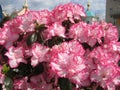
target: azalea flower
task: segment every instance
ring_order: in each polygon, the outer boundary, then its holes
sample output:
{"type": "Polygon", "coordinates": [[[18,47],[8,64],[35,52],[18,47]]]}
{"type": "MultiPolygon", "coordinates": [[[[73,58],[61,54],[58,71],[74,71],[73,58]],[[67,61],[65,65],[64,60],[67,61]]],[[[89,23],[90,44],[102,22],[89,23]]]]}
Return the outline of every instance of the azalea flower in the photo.
{"type": "Polygon", "coordinates": [[[82,82],[88,78],[89,74],[87,70],[87,68],[84,62],[85,62],[84,58],[83,57],[85,51],[84,50],[80,44],[76,41],[72,41],[68,43],[66,42],[65,42],[60,45],[53,46],[53,48],[51,50],[51,56],[50,61],[51,59],[50,65],[54,73],[55,73],[60,77],[68,78],[74,82],[75,82],[80,85],[82,85],[82,82]],[[85,75],[87,76],[83,78],[84,75],[85,75]]]}
{"type": "Polygon", "coordinates": [[[64,37],[65,37],[65,28],[58,22],[56,22],[51,25],[47,27],[49,28],[42,33],[44,38],[46,39],[44,40],[50,39],[55,36],[64,37]]]}
{"type": "Polygon", "coordinates": [[[69,3],[68,4],[62,5],[57,6],[54,10],[53,8],[52,14],[53,16],[52,20],[53,22],[60,21],[61,22],[68,19],[69,18],[71,22],[75,23],[74,22],[74,19],[78,19],[78,20],[82,18],[80,17],[85,17],[86,16],[84,10],[84,9],[81,5],[77,4],[69,3]]]}
{"type": "Polygon", "coordinates": [[[5,27],[1,29],[1,32],[0,37],[1,41],[0,44],[5,46],[5,48],[8,48],[12,46],[13,45],[13,41],[14,43],[18,38],[19,37],[18,33],[15,33],[11,31],[8,27],[5,27]]]}
{"type": "Polygon", "coordinates": [[[120,73],[117,68],[117,66],[116,68],[114,64],[110,64],[108,65],[98,65],[96,70],[91,73],[91,81],[95,81],[94,82],[100,83],[100,85],[104,88],[109,89],[107,90],[111,89],[109,90],[115,90],[115,86],[120,84],[120,77],[118,76],[120,73]]]}
{"type": "Polygon", "coordinates": [[[33,11],[29,10],[23,15],[19,16],[4,23],[3,27],[0,28],[0,84],[0,88],[3,88],[4,90],[9,89],[9,85],[12,90],[60,90],[65,87],[73,90],[84,89],[82,88],[94,90],[101,88],[107,90],[113,90],[117,89],[120,85],[120,42],[118,42],[118,30],[115,26],[110,23],[107,23],[103,21],[99,22],[93,22],[89,24],[84,21],[82,21],[82,17],[86,17],[84,9],[81,5],[72,3],[67,3],[69,4],[60,5],[56,7],[51,11],[47,10],[33,11]],[[63,84],[64,80],[69,83],[63,84]],[[4,67],[5,64],[8,67],[4,67]],[[93,83],[97,83],[94,86],[93,83]]]}
{"type": "Polygon", "coordinates": [[[24,58],[24,48],[22,47],[16,47],[16,48],[12,46],[12,47],[9,48],[7,53],[5,54],[9,59],[9,64],[11,68],[15,68],[18,67],[21,62],[26,63],[26,62],[24,58]]]}
{"type": "Polygon", "coordinates": [[[36,66],[40,61],[40,63],[43,62],[48,62],[47,59],[47,55],[49,48],[37,43],[34,43],[32,46],[32,51],[31,51],[33,55],[31,59],[31,64],[32,66],[36,66]]]}

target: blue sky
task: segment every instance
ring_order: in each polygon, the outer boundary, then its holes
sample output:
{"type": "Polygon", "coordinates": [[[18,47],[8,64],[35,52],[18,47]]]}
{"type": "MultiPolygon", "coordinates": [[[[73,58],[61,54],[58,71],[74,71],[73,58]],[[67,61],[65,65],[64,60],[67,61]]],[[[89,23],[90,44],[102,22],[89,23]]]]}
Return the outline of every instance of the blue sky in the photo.
{"type": "MultiPolygon", "coordinates": [[[[84,6],[85,10],[86,10],[88,0],[28,0],[28,4],[30,9],[33,10],[38,10],[47,9],[51,10],[56,6],[60,4],[66,4],[64,3],[72,2],[80,4],[84,6]]],[[[22,7],[24,3],[24,0],[0,0],[0,4],[2,5],[3,10],[6,10],[6,12],[10,13],[14,11],[15,10],[20,10],[22,7]]],[[[102,19],[106,18],[105,17],[106,0],[89,0],[91,4],[91,10],[102,19]]]]}

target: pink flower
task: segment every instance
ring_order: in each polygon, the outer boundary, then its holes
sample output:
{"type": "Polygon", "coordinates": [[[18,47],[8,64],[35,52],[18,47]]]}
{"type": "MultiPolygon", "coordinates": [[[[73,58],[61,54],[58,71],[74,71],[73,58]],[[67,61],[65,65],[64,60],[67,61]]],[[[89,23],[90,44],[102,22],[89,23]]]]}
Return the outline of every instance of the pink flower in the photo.
{"type": "Polygon", "coordinates": [[[115,86],[120,84],[120,78],[119,76],[120,72],[119,68],[118,63],[120,59],[120,57],[119,53],[112,48],[111,45],[116,45],[112,43],[113,44],[103,44],[103,46],[98,47],[93,50],[93,51],[88,54],[89,58],[89,59],[93,60],[93,62],[96,66],[97,67],[93,69],[91,75],[91,81],[96,82],[101,85],[104,89],[106,88],[108,89],[115,90],[115,86]]]}
{"type": "Polygon", "coordinates": [[[105,43],[116,42],[118,41],[118,32],[117,27],[112,25],[111,23],[107,24],[106,22],[102,22],[101,25],[103,27],[105,35],[104,33],[104,37],[105,41],[104,40],[105,43]]]}
{"type": "Polygon", "coordinates": [[[22,23],[22,17],[20,16],[18,17],[17,17],[5,23],[4,26],[5,27],[9,28],[11,32],[16,33],[20,33],[21,32],[20,28],[19,28],[22,23]]]}
{"type": "Polygon", "coordinates": [[[104,48],[108,49],[110,52],[120,53],[120,42],[111,42],[113,43],[106,44],[105,43],[104,48]]]}
{"type": "Polygon", "coordinates": [[[89,74],[86,67],[84,58],[83,57],[85,51],[84,50],[80,44],[76,41],[70,41],[69,43],[65,42],[60,45],[57,45],[53,46],[52,50],[51,48],[51,56],[50,61],[51,59],[50,65],[54,73],[56,73],[58,76],[68,78],[74,82],[80,85],[84,85],[81,83],[88,79],[89,74]],[[82,76],[87,75],[84,77],[82,76]]]}
{"type": "Polygon", "coordinates": [[[96,70],[91,73],[91,81],[93,81],[99,83],[105,90],[107,88],[109,90],[115,90],[115,86],[120,84],[120,75],[119,77],[120,72],[119,72],[117,67],[113,64],[110,64],[106,65],[98,65],[96,69],[96,70]]]}
{"type": "Polygon", "coordinates": [[[42,10],[38,11],[30,11],[30,13],[32,13],[36,21],[40,24],[48,24],[46,25],[51,24],[51,17],[52,15],[50,11],[46,10],[42,10]]]}
{"type": "Polygon", "coordinates": [[[33,15],[31,14],[33,13],[28,13],[30,14],[26,14],[20,17],[22,19],[21,22],[21,23],[19,27],[20,30],[25,33],[25,32],[29,32],[34,31],[35,26],[34,21],[35,23],[35,19],[33,15]]]}
{"type": "Polygon", "coordinates": [[[0,28],[0,44],[3,45],[4,44],[6,39],[7,39],[6,32],[4,29],[0,28]]]}
{"type": "Polygon", "coordinates": [[[14,82],[13,87],[14,85],[14,90],[28,90],[27,79],[27,77],[20,79],[15,79],[14,82]]]}
{"type": "Polygon", "coordinates": [[[72,25],[72,26],[69,31],[68,36],[69,38],[78,39],[81,43],[89,41],[88,40],[88,32],[87,27],[88,27],[87,23],[83,22],[79,22],[79,23],[72,25]]]}
{"type": "Polygon", "coordinates": [[[52,20],[53,22],[60,21],[61,22],[68,19],[69,17],[70,21],[74,22],[73,19],[81,19],[81,17],[85,17],[86,16],[84,10],[84,9],[81,5],[77,4],[70,3],[66,4],[57,6],[54,10],[53,8],[52,14],[53,16],[52,20]]]}
{"type": "Polygon", "coordinates": [[[100,24],[99,23],[95,23],[95,22],[87,26],[88,34],[88,44],[93,47],[98,41],[99,44],[103,43],[102,42],[101,38],[104,37],[104,32],[100,24]]]}
{"type": "Polygon", "coordinates": [[[89,44],[92,48],[97,42],[101,43],[102,42],[101,39],[104,35],[103,29],[100,27],[102,26],[97,23],[90,24],[90,25],[84,22],[79,22],[79,23],[72,25],[72,26],[69,31],[68,36],[68,37],[79,40],[81,43],[88,43],[88,46],[89,44]]]}
{"type": "Polygon", "coordinates": [[[22,62],[25,63],[27,62],[24,60],[24,48],[22,47],[15,47],[17,48],[13,47],[11,47],[7,50],[9,51],[5,54],[9,59],[9,64],[11,68],[16,68],[19,64],[20,63],[22,62]]]}
{"type": "Polygon", "coordinates": [[[117,64],[118,60],[120,59],[120,55],[114,51],[110,51],[110,49],[109,48],[105,48],[105,45],[104,47],[100,46],[102,47],[98,47],[93,50],[89,55],[91,58],[92,60],[93,58],[94,63],[97,64],[107,65],[112,63],[113,65],[113,63],[116,64],[117,64]]]}
{"type": "MultiPolygon", "coordinates": [[[[84,9],[81,5],[72,3],[67,3],[69,4],[60,5],[55,8],[51,12],[47,10],[35,11],[28,11],[23,15],[17,17],[11,20],[6,22],[2,28],[0,28],[0,46],[2,46],[0,49],[0,83],[4,88],[4,82],[5,76],[2,71],[2,64],[9,64],[11,71],[11,69],[19,67],[20,63],[25,63],[28,68],[27,68],[29,75],[23,75],[18,71],[18,72],[22,77],[17,79],[17,73],[13,79],[13,89],[16,90],[60,90],[58,83],[59,78],[67,78],[76,85],[76,90],[81,88],[81,86],[89,86],[91,82],[95,82],[99,85],[106,89],[111,90],[115,90],[116,86],[120,85],[120,42],[118,42],[118,31],[116,27],[109,23],[103,22],[92,22],[90,25],[85,22],[81,21],[82,17],[86,17],[84,9]],[[36,72],[41,66],[38,65],[41,63],[44,69],[40,72],[36,73],[36,72]],[[35,38],[35,44],[33,38],[29,36],[33,34],[37,34],[37,41],[35,38]],[[62,38],[63,42],[58,45],[56,45],[58,38],[62,38]],[[42,30],[39,26],[43,26],[41,25],[45,25],[46,29],[42,30]],[[44,40],[43,43],[39,42],[39,37],[44,40]],[[29,39],[33,43],[29,45],[28,44],[29,39]],[[58,86],[57,88],[53,88],[54,86],[58,86]],[[47,48],[47,43],[50,45],[47,48]],[[76,22],[78,19],[79,23],[76,22]],[[5,61],[8,60],[8,62],[5,61]],[[54,79],[54,81],[51,80],[54,79]],[[54,42],[55,39],[55,44],[54,42]],[[88,48],[85,47],[90,47],[88,48]],[[7,60],[6,58],[7,55],[7,60]]],[[[9,74],[5,74],[9,76],[9,74]]],[[[98,86],[94,87],[95,88],[98,86]]]]}
{"type": "Polygon", "coordinates": [[[9,27],[6,27],[2,28],[0,36],[0,44],[4,45],[7,49],[13,45],[13,41],[14,42],[18,39],[19,35],[18,34],[11,31],[9,27]]]}
{"type": "Polygon", "coordinates": [[[36,90],[53,90],[52,87],[52,83],[46,83],[46,81],[44,79],[43,75],[39,75],[31,77],[30,81],[30,85],[29,83],[31,89],[36,90]]]}
{"type": "Polygon", "coordinates": [[[35,22],[36,22],[41,25],[42,24],[50,24],[51,22],[51,12],[50,12],[47,10],[42,10],[40,11],[29,11],[25,14],[19,17],[20,19],[21,17],[21,25],[20,23],[19,28],[22,32],[26,33],[24,32],[30,32],[35,30],[35,22]]]}
{"type": "Polygon", "coordinates": [[[45,39],[50,39],[55,36],[65,37],[65,29],[62,25],[61,26],[59,22],[57,22],[53,23],[50,27],[49,25],[48,29],[43,32],[43,35],[45,39]]]}
{"type": "MultiPolygon", "coordinates": [[[[52,84],[50,83],[46,83],[46,82],[43,77],[43,75],[36,75],[38,76],[33,76],[31,77],[29,82],[28,83],[28,78],[26,77],[19,79],[15,79],[14,82],[13,87],[14,85],[14,90],[54,90],[52,88],[52,84]]],[[[57,90],[56,88],[55,90],[57,90]]]]}
{"type": "Polygon", "coordinates": [[[36,43],[32,45],[32,51],[31,51],[33,55],[31,59],[31,64],[32,66],[36,66],[39,62],[47,62],[47,58],[46,58],[49,48],[41,45],[41,44],[36,43]]]}

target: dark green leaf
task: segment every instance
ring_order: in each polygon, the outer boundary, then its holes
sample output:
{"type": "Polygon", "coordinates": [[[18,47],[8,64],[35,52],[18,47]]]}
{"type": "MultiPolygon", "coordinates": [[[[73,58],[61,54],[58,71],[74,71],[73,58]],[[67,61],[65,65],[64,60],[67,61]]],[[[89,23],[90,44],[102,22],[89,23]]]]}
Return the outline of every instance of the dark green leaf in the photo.
{"type": "Polygon", "coordinates": [[[120,59],[118,62],[118,66],[120,67],[120,59]]]}
{"type": "Polygon", "coordinates": [[[66,33],[68,33],[71,26],[73,25],[70,20],[65,20],[62,22],[62,26],[64,26],[66,30],[66,33]]]}
{"type": "Polygon", "coordinates": [[[60,87],[60,90],[72,90],[72,83],[68,80],[70,79],[64,78],[59,78],[58,83],[60,87]]]}
{"type": "Polygon", "coordinates": [[[105,90],[100,86],[98,86],[96,90],[105,90]]]}
{"type": "Polygon", "coordinates": [[[2,90],[2,84],[0,84],[0,90],[2,90]]]}
{"type": "Polygon", "coordinates": [[[32,66],[29,64],[20,63],[19,67],[18,65],[18,70],[19,70],[17,74],[19,76],[26,76],[30,75],[30,74],[32,70],[32,66]]]}
{"type": "Polygon", "coordinates": [[[7,76],[9,76],[11,78],[15,77],[17,72],[16,71],[18,70],[14,71],[16,70],[11,68],[6,75],[7,76]]]}
{"type": "Polygon", "coordinates": [[[46,24],[37,25],[39,24],[37,24],[35,29],[37,33],[40,32],[41,32],[46,29],[48,28],[44,25],[46,24]]]}
{"type": "Polygon", "coordinates": [[[32,44],[37,41],[37,34],[35,33],[33,33],[29,35],[27,39],[27,44],[28,46],[32,44]]]}
{"type": "Polygon", "coordinates": [[[74,19],[75,24],[76,23],[79,23],[81,21],[78,19],[74,19]]]}
{"type": "Polygon", "coordinates": [[[39,34],[38,32],[38,36],[37,41],[42,44],[44,43],[44,39],[42,35],[43,34],[39,34]]]}
{"type": "Polygon", "coordinates": [[[36,67],[33,68],[33,72],[31,72],[35,75],[36,75],[40,74],[44,72],[44,68],[43,63],[39,63],[36,67]]]}
{"type": "Polygon", "coordinates": [[[53,38],[48,40],[45,42],[45,45],[49,46],[51,49],[52,46],[62,44],[60,43],[64,42],[64,38],[63,37],[53,36],[55,37],[51,37],[53,38]]]}
{"type": "Polygon", "coordinates": [[[6,90],[12,90],[13,86],[13,80],[11,78],[7,77],[5,77],[4,83],[6,90]]]}
{"type": "Polygon", "coordinates": [[[85,50],[87,49],[91,50],[93,48],[87,43],[81,43],[81,44],[85,50]]]}
{"type": "Polygon", "coordinates": [[[10,67],[5,64],[4,63],[2,70],[3,73],[6,74],[7,74],[10,69],[10,67]]]}
{"type": "Polygon", "coordinates": [[[17,41],[22,41],[24,34],[25,33],[21,33],[20,32],[19,37],[17,41]]]}

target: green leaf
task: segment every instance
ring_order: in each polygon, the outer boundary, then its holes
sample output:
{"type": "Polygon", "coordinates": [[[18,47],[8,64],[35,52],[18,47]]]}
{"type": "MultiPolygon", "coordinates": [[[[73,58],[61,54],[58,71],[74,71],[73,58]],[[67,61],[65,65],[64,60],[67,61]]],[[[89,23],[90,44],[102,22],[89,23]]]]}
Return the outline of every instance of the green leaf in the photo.
{"type": "Polygon", "coordinates": [[[4,63],[2,70],[3,73],[6,74],[7,74],[10,69],[10,67],[5,64],[4,63]]]}
{"type": "Polygon", "coordinates": [[[39,63],[36,67],[33,68],[33,72],[31,72],[35,75],[38,75],[43,73],[44,72],[44,68],[43,63],[39,63]]]}
{"type": "Polygon", "coordinates": [[[62,26],[64,26],[66,30],[66,33],[68,33],[70,28],[73,24],[73,22],[72,24],[70,20],[65,20],[62,22],[62,26]]]}
{"type": "Polygon", "coordinates": [[[45,28],[45,24],[42,24],[38,27],[41,28],[45,28]]]}
{"type": "Polygon", "coordinates": [[[31,74],[32,70],[32,66],[29,64],[20,63],[20,66],[19,64],[18,69],[17,76],[27,76],[31,74]]]}
{"type": "Polygon", "coordinates": [[[48,28],[44,25],[46,24],[40,24],[42,25],[37,24],[36,25],[35,29],[37,33],[41,32],[46,29],[48,28]]]}
{"type": "Polygon", "coordinates": [[[72,90],[72,83],[68,80],[70,79],[64,78],[59,78],[58,85],[59,83],[60,89],[61,90],[72,90]]]}
{"type": "Polygon", "coordinates": [[[37,41],[37,34],[35,33],[33,33],[29,35],[26,42],[27,42],[28,47],[29,46],[35,42],[37,41]]]}
{"type": "Polygon", "coordinates": [[[63,37],[55,36],[45,42],[45,45],[49,46],[51,49],[52,46],[62,44],[60,43],[64,42],[64,38],[63,37]]]}
{"type": "Polygon", "coordinates": [[[13,80],[11,78],[7,77],[5,77],[4,83],[6,90],[12,90],[13,86],[13,80]]]}

